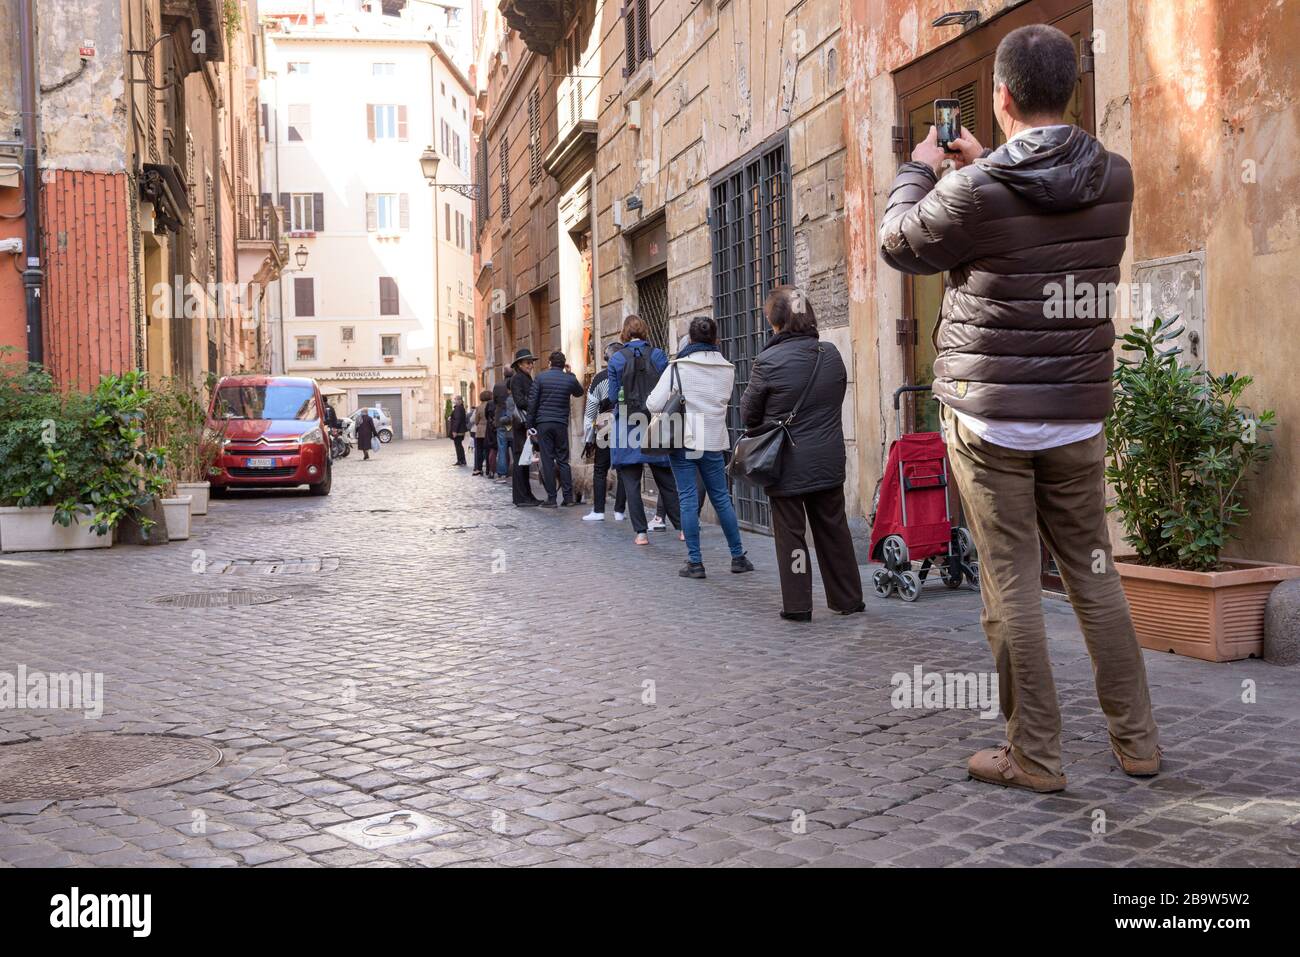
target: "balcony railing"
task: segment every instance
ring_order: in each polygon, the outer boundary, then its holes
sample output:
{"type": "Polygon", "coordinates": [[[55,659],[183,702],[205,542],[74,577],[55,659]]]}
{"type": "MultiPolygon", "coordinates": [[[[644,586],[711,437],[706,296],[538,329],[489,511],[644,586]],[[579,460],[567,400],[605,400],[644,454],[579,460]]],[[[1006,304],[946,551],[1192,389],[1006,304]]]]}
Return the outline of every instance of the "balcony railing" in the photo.
{"type": "Polygon", "coordinates": [[[237,207],[237,238],[241,241],[254,241],[267,242],[278,246],[283,241],[284,235],[283,220],[284,212],[279,206],[263,203],[260,197],[253,195],[240,197],[237,207]]]}

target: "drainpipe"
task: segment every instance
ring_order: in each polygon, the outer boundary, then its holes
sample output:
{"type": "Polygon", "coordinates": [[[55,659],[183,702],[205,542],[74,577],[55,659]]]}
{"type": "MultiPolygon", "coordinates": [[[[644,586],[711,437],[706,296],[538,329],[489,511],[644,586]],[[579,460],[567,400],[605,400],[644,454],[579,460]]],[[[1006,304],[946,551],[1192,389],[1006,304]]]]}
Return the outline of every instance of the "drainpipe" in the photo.
{"type": "MultiPolygon", "coordinates": [[[[435,366],[434,370],[435,388],[434,415],[435,437],[443,433],[445,401],[441,392],[441,343],[440,254],[438,230],[438,195],[440,191],[437,186],[431,183],[433,231],[434,281],[433,298],[434,315],[433,330],[435,366]]],[[[431,121],[430,143],[437,149],[437,88],[436,67],[437,59],[436,51],[430,58],[430,73],[431,121]]]]}
{"type": "Polygon", "coordinates": [[[24,155],[23,161],[25,242],[26,265],[22,273],[25,294],[28,362],[44,363],[44,349],[41,313],[41,291],[43,272],[41,267],[40,204],[38,177],[37,136],[38,81],[35,45],[34,0],[19,0],[21,120],[24,155]]]}

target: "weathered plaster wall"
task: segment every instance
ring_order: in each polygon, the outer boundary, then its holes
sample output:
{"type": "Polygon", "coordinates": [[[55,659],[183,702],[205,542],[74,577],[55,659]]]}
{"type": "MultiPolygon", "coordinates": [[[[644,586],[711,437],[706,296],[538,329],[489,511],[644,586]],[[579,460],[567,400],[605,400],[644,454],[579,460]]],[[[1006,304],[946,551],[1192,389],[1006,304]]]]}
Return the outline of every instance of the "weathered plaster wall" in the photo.
{"type": "Polygon", "coordinates": [[[1300,335],[1296,326],[1296,303],[1300,298],[1300,60],[1300,4],[1286,0],[1250,4],[1186,3],[1175,0],[1128,0],[1131,139],[1137,189],[1132,238],[1134,259],[1141,260],[1205,249],[1206,339],[1210,371],[1247,373],[1256,378],[1246,397],[1250,406],[1277,410],[1279,425],[1272,437],[1275,456],[1251,486],[1252,518],[1241,528],[1241,540],[1230,551],[1253,558],[1300,561],[1300,391],[1295,387],[1300,360],[1300,335]]]}

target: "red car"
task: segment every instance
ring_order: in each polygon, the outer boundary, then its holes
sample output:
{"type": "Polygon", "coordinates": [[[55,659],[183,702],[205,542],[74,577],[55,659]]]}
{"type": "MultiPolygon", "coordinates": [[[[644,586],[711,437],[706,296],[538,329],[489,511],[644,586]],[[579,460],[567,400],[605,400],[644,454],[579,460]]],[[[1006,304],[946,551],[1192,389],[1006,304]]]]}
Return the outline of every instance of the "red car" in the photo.
{"type": "Polygon", "coordinates": [[[315,381],[311,378],[254,374],[223,377],[214,390],[208,424],[218,438],[221,446],[210,481],[213,495],[221,495],[231,488],[289,487],[307,485],[313,495],[329,495],[332,475],[323,400],[315,381]]]}

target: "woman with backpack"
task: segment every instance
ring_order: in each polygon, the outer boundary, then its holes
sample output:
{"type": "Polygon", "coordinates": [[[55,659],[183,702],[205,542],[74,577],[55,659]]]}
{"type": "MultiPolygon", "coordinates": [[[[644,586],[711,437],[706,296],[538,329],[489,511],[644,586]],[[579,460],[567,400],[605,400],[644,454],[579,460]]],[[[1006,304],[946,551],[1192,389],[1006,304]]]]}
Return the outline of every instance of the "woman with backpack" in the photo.
{"type": "Polygon", "coordinates": [[[470,427],[474,437],[474,466],[472,474],[476,476],[482,475],[488,470],[489,454],[488,436],[492,433],[492,440],[495,445],[495,423],[493,419],[493,407],[492,392],[483,389],[479,396],[479,402],[471,416],[470,427]]]}
{"type": "Polygon", "coordinates": [[[731,572],[742,573],[755,570],[744,551],[737,517],[728,489],[724,453],[731,447],[726,418],[734,386],[735,367],[722,355],[717,344],[717,325],[711,317],[699,316],[690,321],[689,340],[669,364],[669,371],[661,376],[647,403],[650,413],[666,412],[675,389],[684,403],[682,434],[685,447],[670,452],[670,464],[678,492],[679,506],[688,553],[688,561],[679,572],[680,577],[706,579],[700,544],[700,522],[701,494],[697,486],[697,479],[713,505],[731,552],[731,572]]]}
{"type": "Polygon", "coordinates": [[[810,527],[829,608],[843,615],[865,611],[861,579],[845,511],[846,456],[841,409],[847,386],[847,372],[836,346],[819,340],[815,314],[804,293],[792,286],[777,286],[764,302],[764,314],[774,333],[753,363],[747,388],[740,402],[741,420],[748,430],[788,417],[798,407],[787,426],[788,443],[782,455],[778,480],[766,488],[770,503],[783,603],[782,618],[794,621],[812,620],[811,562],[804,531],[810,527]]]}
{"type": "Polygon", "coordinates": [[[676,528],[681,528],[677,491],[667,454],[649,455],[641,450],[641,438],[649,419],[647,401],[668,363],[666,353],[648,343],[648,328],[640,317],[632,315],[625,319],[620,338],[627,344],[610,358],[609,365],[609,395],[614,403],[614,420],[610,442],[611,464],[617,471],[626,491],[628,516],[632,523],[637,545],[647,545],[649,528],[641,492],[644,467],[649,465],[670,520],[676,528]]]}

